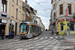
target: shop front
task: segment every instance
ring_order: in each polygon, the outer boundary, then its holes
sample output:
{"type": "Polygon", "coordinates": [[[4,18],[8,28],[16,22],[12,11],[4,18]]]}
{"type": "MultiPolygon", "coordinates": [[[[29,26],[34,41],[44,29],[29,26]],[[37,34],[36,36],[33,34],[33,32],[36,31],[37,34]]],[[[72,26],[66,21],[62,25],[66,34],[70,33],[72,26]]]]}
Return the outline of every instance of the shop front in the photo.
{"type": "Polygon", "coordinates": [[[0,12],[0,35],[1,33],[3,28],[4,32],[7,24],[7,20],[8,14],[4,12],[0,12]]]}
{"type": "Polygon", "coordinates": [[[56,26],[57,24],[57,28],[59,31],[59,35],[67,35],[67,33],[68,31],[69,33],[68,34],[71,35],[75,35],[75,19],[69,19],[63,20],[65,19],[60,19],[59,21],[58,19],[56,26]],[[69,24],[69,22],[70,22],[70,23],[69,24]]]}
{"type": "Polygon", "coordinates": [[[2,32],[2,28],[5,32],[6,23],[7,25],[7,20],[3,19],[0,19],[0,35],[2,32]]]}

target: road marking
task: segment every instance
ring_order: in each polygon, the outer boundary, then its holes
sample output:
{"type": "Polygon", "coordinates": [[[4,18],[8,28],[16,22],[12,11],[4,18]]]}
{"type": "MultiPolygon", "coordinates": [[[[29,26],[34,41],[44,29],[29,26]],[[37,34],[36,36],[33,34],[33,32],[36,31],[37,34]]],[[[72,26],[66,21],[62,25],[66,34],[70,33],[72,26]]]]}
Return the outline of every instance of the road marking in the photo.
{"type": "Polygon", "coordinates": [[[25,49],[23,50],[27,50],[29,49],[25,49]]]}
{"type": "Polygon", "coordinates": [[[66,42],[74,46],[75,46],[74,44],[66,40],[65,39],[66,42]]]}
{"type": "Polygon", "coordinates": [[[47,37],[44,38],[47,39],[47,37]]]}
{"type": "Polygon", "coordinates": [[[37,48],[41,48],[45,46],[40,46],[37,48]]]}
{"type": "Polygon", "coordinates": [[[35,50],[39,50],[37,49],[32,49],[35,50]]]}
{"type": "Polygon", "coordinates": [[[35,40],[39,38],[38,37],[36,38],[35,39],[35,40]]]}
{"type": "Polygon", "coordinates": [[[20,49],[15,49],[18,50],[23,50],[23,48],[18,48],[20,49]]]}
{"type": "Polygon", "coordinates": [[[31,40],[33,39],[28,39],[31,40]]]}
{"type": "Polygon", "coordinates": [[[53,37],[49,37],[52,39],[53,39],[53,37]]]}
{"type": "Polygon", "coordinates": [[[42,40],[43,40],[43,36],[42,38],[39,39],[42,40]]]}
{"type": "Polygon", "coordinates": [[[44,48],[44,50],[51,49],[49,48],[44,48]]]}
{"type": "Polygon", "coordinates": [[[27,49],[31,49],[35,47],[30,47],[27,49]]]}

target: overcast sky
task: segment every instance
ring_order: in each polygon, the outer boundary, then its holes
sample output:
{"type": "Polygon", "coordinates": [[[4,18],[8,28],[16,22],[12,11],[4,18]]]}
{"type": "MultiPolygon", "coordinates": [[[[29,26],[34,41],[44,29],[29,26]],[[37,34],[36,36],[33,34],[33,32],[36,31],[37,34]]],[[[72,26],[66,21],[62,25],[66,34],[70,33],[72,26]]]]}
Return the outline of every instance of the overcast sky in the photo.
{"type": "MultiPolygon", "coordinates": [[[[37,10],[37,16],[41,18],[42,21],[45,26],[46,29],[49,29],[49,22],[51,11],[52,5],[51,4],[51,0],[27,0],[29,5],[36,10],[37,10]]],[[[23,0],[23,1],[24,1],[25,0],[23,0]]]]}

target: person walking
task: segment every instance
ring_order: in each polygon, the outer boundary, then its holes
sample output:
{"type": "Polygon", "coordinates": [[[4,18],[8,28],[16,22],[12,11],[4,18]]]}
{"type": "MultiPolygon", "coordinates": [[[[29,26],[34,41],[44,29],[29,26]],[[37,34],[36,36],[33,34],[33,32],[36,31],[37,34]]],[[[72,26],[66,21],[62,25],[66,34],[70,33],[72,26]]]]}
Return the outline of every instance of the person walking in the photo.
{"type": "Polygon", "coordinates": [[[2,29],[1,37],[3,41],[5,35],[5,31],[2,29]]]}
{"type": "Polygon", "coordinates": [[[59,35],[58,32],[59,34],[59,30],[57,28],[57,35],[59,35]]]}

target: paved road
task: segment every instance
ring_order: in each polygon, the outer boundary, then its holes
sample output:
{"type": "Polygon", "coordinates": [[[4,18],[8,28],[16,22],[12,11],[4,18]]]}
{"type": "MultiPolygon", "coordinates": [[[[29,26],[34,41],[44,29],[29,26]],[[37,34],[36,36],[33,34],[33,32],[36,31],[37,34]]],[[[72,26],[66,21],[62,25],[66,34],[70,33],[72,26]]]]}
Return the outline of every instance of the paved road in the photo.
{"type": "MultiPolygon", "coordinates": [[[[7,50],[65,50],[65,48],[70,48],[68,47],[73,48],[74,48],[74,46],[69,44],[69,43],[64,40],[66,39],[60,39],[52,37],[51,36],[49,32],[47,31],[45,31],[41,33],[42,34],[34,38],[30,39],[24,39],[20,40],[19,38],[11,39],[5,39],[0,41],[0,50],[2,49],[7,50]]],[[[72,50],[72,49],[71,48],[71,50],[72,50]]]]}

